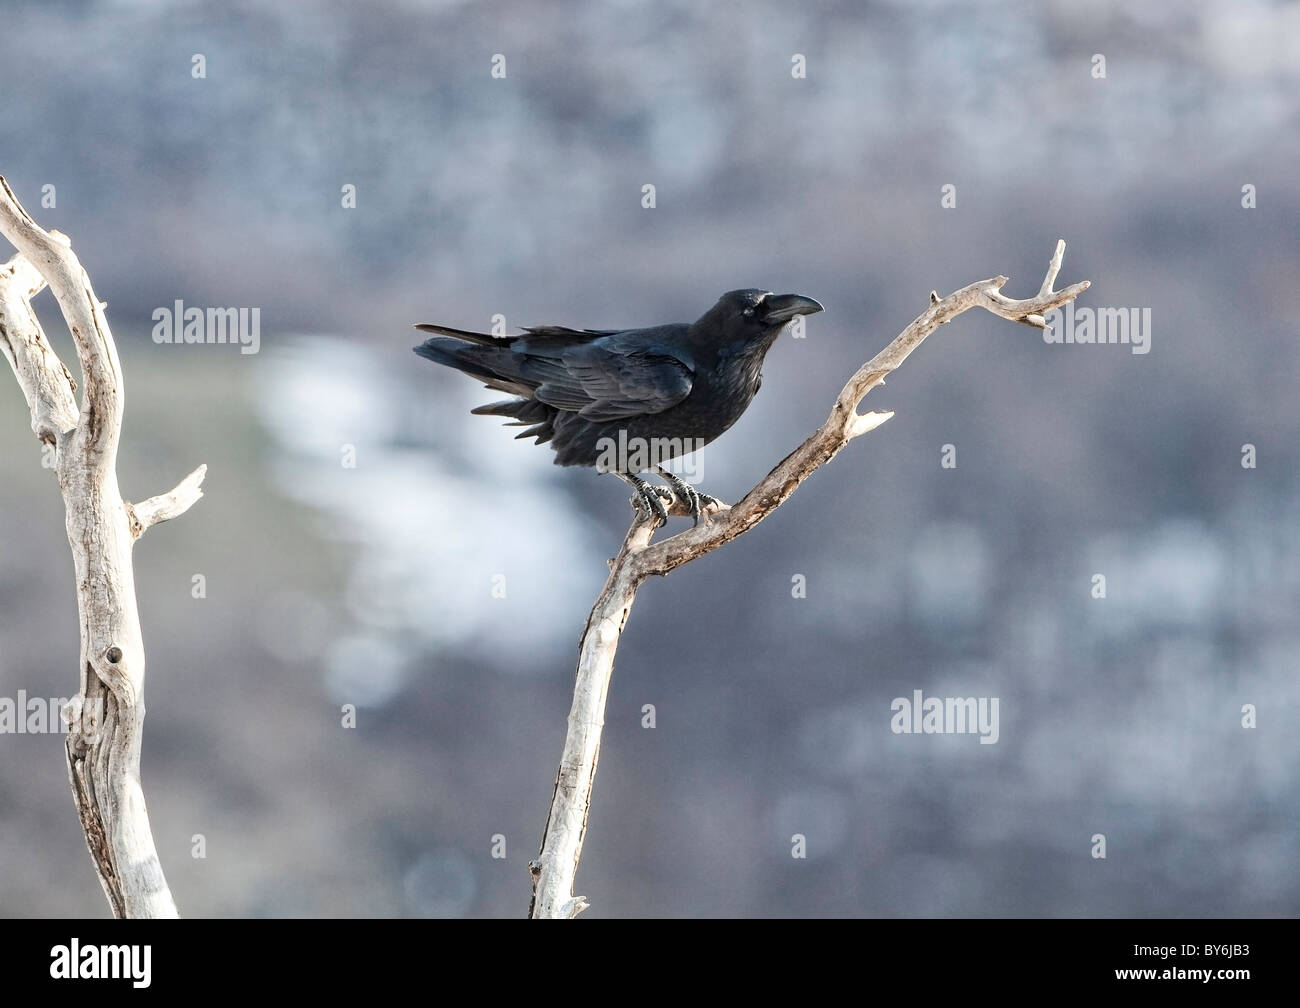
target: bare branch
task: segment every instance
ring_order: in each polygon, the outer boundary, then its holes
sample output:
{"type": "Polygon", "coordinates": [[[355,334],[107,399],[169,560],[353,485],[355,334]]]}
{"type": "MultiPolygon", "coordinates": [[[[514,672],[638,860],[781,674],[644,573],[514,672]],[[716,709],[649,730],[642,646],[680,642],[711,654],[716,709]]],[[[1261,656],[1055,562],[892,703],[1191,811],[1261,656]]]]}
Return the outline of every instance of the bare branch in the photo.
{"type": "Polygon", "coordinates": [[[53,351],[28,301],[45,287],[45,282],[33,265],[20,254],[0,267],[0,350],[9,362],[27,401],[32,418],[32,430],[43,444],[54,445],[59,435],[69,432],[76,426],[78,415],[71,376],[53,351]]]}
{"type": "Polygon", "coordinates": [[[80,689],[62,712],[69,730],[66,746],[70,782],[91,856],[114,914],[119,917],[175,917],[177,913],[156,852],[139,777],[145,659],[135,595],[131,551],[135,539],[152,525],[185,512],[201,495],[203,465],[173,490],[131,506],[121,496],[115,470],[123,409],[123,386],[119,357],[102,307],[66,236],[42,230],[18,202],[6,181],[0,176],[0,231],[20,252],[0,270],[0,342],[27,399],[38,439],[55,446],[55,467],[67,514],[66,525],[74,562],[81,629],[80,689]],[[73,380],[44,337],[28,301],[47,282],[75,339],[84,382],[81,410],[76,410],[73,380]]]}
{"type": "Polygon", "coordinates": [[[75,340],[84,381],[82,413],[89,422],[78,425],[77,436],[89,439],[88,449],[95,456],[98,467],[105,470],[114,468],[122,411],[120,360],[99,300],[95,295],[88,277],[71,248],[70,240],[58,231],[47,232],[40,228],[18,201],[5,179],[0,175],[0,232],[37,268],[48,283],[75,340]]]}
{"type": "Polygon", "coordinates": [[[1054,285],[1062,264],[1065,247],[1065,241],[1059,238],[1053,253],[1050,259],[1047,271],[1039,292],[1039,298],[1045,299],[1050,297],[1053,293],[1054,285]]]}
{"type": "Polygon", "coordinates": [[[535,884],[530,916],[536,918],[572,918],[587,907],[585,898],[571,894],[580,855],[604,721],[604,713],[615,653],[641,578],[636,575],[628,561],[648,545],[654,524],[640,515],[633,522],[604,587],[589,616],[582,640],[573,702],[568,719],[568,731],[541,853],[533,866],[535,884]]]}
{"type": "Polygon", "coordinates": [[[133,537],[138,539],[148,528],[181,515],[203,496],[201,486],[207,471],[206,465],[200,465],[171,491],[147,499],[133,505],[127,504],[128,513],[132,517],[131,528],[133,537]]]}
{"type": "MultiPolygon", "coordinates": [[[[621,634],[641,583],[650,576],[662,575],[746,533],[786,500],[807,477],[837,454],[852,439],[875,429],[894,415],[890,412],[857,412],[862,400],[937,328],[969,309],[980,307],[1009,320],[1044,328],[1043,313],[1073,300],[1090,286],[1087,280],[1057,292],[1053,288],[1064,253],[1065,241],[1058,242],[1037,296],[1023,300],[1010,299],[1000,292],[1009,278],[1000,276],[974,283],[942,298],[931,291],[928,306],[901,334],[852,376],[837,398],[826,423],[784,459],[738,503],[728,509],[712,510],[699,525],[652,545],[653,525],[647,515],[635,517],[606,583],[591,612],[580,645],[577,680],[556,787],[539,857],[532,865],[534,892],[530,915],[534,918],[566,918],[574,916],[588,904],[572,894],[590,805],[609,683],[621,634]]],[[[670,513],[685,513],[679,501],[670,513]]]]}

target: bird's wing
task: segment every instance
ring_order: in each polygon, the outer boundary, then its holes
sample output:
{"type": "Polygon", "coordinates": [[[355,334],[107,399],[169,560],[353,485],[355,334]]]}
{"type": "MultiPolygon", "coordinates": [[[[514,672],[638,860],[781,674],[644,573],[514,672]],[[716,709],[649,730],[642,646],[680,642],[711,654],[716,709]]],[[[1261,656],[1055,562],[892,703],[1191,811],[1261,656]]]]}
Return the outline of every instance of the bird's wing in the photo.
{"type": "Polygon", "coordinates": [[[432,323],[421,323],[414,326],[417,330],[455,338],[464,342],[493,347],[508,347],[516,341],[523,339],[535,346],[569,346],[619,334],[621,330],[601,330],[577,329],[556,325],[548,325],[523,328],[524,337],[508,335],[497,336],[469,331],[432,323]]]}
{"type": "Polygon", "coordinates": [[[678,356],[626,333],[616,334],[588,343],[564,347],[549,353],[535,346],[526,348],[525,374],[539,383],[533,395],[536,399],[558,409],[578,413],[585,419],[595,422],[615,421],[639,415],[660,413],[681,402],[691,392],[694,370],[678,356]]]}
{"type": "Polygon", "coordinates": [[[532,337],[546,339],[556,339],[567,343],[572,342],[588,342],[600,338],[618,335],[622,330],[606,330],[578,329],[557,325],[544,325],[532,327],[524,327],[523,331],[532,337]]]}

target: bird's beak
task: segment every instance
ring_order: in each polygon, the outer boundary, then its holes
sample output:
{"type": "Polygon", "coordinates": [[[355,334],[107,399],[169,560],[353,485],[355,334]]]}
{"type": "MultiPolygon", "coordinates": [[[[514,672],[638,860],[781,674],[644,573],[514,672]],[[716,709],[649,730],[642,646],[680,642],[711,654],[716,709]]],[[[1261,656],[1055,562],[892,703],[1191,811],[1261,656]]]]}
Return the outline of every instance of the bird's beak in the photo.
{"type": "Polygon", "coordinates": [[[788,322],[796,315],[807,315],[822,311],[824,307],[814,299],[794,294],[770,295],[762,301],[763,319],[767,325],[782,325],[788,322]]]}

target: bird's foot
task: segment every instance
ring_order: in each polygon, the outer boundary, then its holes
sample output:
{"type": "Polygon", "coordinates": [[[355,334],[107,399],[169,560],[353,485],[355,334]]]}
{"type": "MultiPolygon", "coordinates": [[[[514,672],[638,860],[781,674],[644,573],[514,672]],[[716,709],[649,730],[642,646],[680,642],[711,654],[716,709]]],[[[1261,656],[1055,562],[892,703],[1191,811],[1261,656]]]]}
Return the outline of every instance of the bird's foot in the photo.
{"type": "Polygon", "coordinates": [[[698,526],[701,516],[706,510],[712,513],[728,509],[728,505],[711,495],[699,491],[674,474],[660,467],[658,472],[672,487],[674,498],[681,503],[688,511],[694,526],[698,526]]]}
{"type": "Polygon", "coordinates": [[[707,512],[712,514],[727,510],[730,510],[730,505],[720,499],[706,493],[696,491],[702,513],[707,512]]]}
{"type": "Polygon", "coordinates": [[[672,506],[675,500],[673,492],[665,487],[659,487],[643,482],[636,489],[636,493],[630,501],[634,509],[650,518],[656,518],[656,529],[666,526],[668,518],[668,508],[672,506]]]}

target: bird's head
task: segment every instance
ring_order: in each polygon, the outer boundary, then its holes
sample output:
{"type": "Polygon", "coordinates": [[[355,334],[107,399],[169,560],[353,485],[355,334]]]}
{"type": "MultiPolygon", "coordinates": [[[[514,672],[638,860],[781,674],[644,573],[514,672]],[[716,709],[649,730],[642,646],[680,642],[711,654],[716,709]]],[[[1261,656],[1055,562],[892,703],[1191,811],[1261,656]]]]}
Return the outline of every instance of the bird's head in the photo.
{"type": "Polygon", "coordinates": [[[776,294],[756,289],[743,289],[725,293],[699,323],[722,335],[722,342],[732,345],[755,346],[766,350],[784,327],[796,316],[812,314],[823,310],[823,306],[814,299],[794,294],[776,294]]]}

